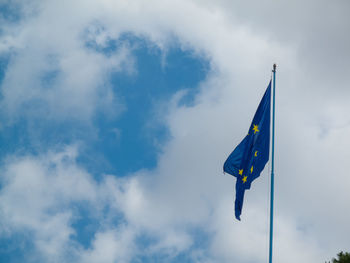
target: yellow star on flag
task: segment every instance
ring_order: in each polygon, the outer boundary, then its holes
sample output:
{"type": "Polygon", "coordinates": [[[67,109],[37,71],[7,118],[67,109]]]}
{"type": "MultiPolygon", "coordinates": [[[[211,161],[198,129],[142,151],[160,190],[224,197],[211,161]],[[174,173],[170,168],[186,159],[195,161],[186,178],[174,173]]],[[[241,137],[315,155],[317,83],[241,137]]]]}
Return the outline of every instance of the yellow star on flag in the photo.
{"type": "Polygon", "coordinates": [[[254,157],[258,157],[257,156],[258,151],[255,151],[254,156],[254,157]]]}
{"type": "Polygon", "coordinates": [[[251,174],[253,171],[253,166],[251,166],[251,170],[250,168],[251,174]]]}
{"type": "Polygon", "coordinates": [[[258,132],[259,132],[258,125],[253,125],[253,128],[254,134],[258,132]]]}
{"type": "Polygon", "coordinates": [[[244,184],[246,182],[247,178],[247,176],[244,176],[242,180],[244,184]]]}
{"type": "Polygon", "coordinates": [[[243,173],[243,169],[240,169],[239,171],[239,175],[242,175],[243,173]]]}

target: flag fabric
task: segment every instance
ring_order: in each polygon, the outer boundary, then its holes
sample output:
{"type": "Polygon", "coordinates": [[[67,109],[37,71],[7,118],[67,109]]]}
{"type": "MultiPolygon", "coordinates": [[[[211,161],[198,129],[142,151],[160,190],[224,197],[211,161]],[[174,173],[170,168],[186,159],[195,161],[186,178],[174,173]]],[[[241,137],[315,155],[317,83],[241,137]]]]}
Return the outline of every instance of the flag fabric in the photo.
{"type": "Polygon", "coordinates": [[[242,209],[245,190],[250,189],[252,181],[259,177],[261,172],[264,168],[269,158],[270,134],[270,119],[271,97],[271,80],[261,101],[255,114],[247,135],[245,137],[228,157],[223,166],[224,172],[228,173],[236,177],[236,189],[235,212],[235,216],[239,221],[242,209]]]}

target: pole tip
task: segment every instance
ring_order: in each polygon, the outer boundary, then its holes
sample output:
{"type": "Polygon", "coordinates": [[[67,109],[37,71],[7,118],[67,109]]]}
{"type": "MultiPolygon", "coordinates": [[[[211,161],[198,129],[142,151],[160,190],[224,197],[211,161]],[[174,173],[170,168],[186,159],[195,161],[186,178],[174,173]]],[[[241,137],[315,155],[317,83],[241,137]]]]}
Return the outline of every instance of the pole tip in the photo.
{"type": "Polygon", "coordinates": [[[276,72],[276,64],[274,62],[273,67],[273,72],[276,72]]]}

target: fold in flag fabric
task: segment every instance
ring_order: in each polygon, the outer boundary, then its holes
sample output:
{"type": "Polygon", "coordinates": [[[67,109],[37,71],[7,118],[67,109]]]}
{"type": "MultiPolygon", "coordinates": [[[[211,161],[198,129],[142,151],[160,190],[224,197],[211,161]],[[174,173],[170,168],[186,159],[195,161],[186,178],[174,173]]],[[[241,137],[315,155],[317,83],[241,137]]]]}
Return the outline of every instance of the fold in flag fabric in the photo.
{"type": "Polygon", "coordinates": [[[264,168],[269,158],[270,133],[271,84],[271,80],[259,105],[249,129],[248,133],[229,156],[225,162],[223,168],[225,173],[231,174],[237,178],[236,183],[235,215],[235,216],[239,221],[242,210],[245,190],[250,189],[252,181],[259,177],[261,172],[264,168]]]}

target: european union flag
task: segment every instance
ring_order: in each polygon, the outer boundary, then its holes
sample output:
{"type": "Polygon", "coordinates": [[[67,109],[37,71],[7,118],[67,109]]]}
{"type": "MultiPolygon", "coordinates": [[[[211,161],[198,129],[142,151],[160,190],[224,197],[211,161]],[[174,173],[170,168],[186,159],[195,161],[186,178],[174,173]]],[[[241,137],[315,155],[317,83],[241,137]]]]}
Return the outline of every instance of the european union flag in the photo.
{"type": "Polygon", "coordinates": [[[224,164],[224,172],[231,174],[237,178],[236,185],[235,216],[239,221],[242,209],[245,190],[250,188],[252,181],[259,177],[261,172],[264,168],[269,158],[270,127],[270,114],[271,82],[270,82],[261,101],[255,114],[247,135],[245,137],[229,156],[224,164]]]}

